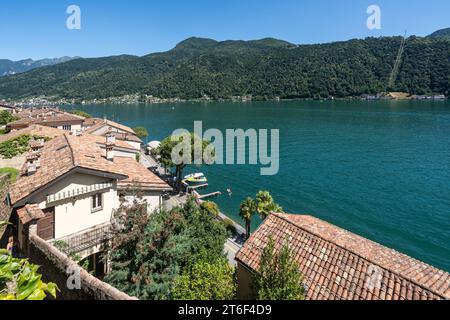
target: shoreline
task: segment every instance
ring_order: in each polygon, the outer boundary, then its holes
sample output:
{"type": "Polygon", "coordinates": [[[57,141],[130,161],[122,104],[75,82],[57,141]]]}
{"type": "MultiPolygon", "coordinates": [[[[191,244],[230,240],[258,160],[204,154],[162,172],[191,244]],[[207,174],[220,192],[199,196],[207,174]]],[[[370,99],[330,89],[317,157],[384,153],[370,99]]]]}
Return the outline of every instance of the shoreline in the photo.
{"type": "Polygon", "coordinates": [[[5,100],[6,102],[15,106],[30,107],[55,106],[86,105],[149,105],[168,104],[191,103],[240,103],[263,102],[281,102],[304,101],[445,101],[450,99],[450,96],[446,96],[442,94],[422,95],[411,95],[404,93],[393,93],[372,94],[366,94],[359,96],[337,97],[315,98],[262,98],[254,98],[251,96],[239,96],[219,99],[207,98],[184,99],[178,98],[159,98],[153,97],[145,101],[138,99],[134,96],[110,97],[110,98],[87,100],[78,101],[75,99],[57,99],[45,97],[38,97],[26,99],[13,99],[5,100]]]}

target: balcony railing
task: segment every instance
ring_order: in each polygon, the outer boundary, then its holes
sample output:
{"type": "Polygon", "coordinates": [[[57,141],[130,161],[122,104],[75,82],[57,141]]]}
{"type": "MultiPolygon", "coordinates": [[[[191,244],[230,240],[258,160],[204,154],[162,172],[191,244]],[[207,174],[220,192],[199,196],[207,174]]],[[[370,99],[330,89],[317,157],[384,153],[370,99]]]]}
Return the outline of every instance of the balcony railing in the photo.
{"type": "Polygon", "coordinates": [[[81,195],[99,191],[102,190],[108,189],[113,187],[113,183],[109,183],[104,183],[91,185],[82,187],[68,191],[57,193],[58,194],[48,195],[46,199],[48,205],[49,202],[50,203],[59,201],[79,196],[81,195]]]}
{"type": "Polygon", "coordinates": [[[78,233],[61,238],[54,241],[57,242],[64,242],[67,251],[73,253],[77,253],[104,243],[113,238],[112,225],[109,223],[100,225],[93,228],[78,232],[78,233]]]}

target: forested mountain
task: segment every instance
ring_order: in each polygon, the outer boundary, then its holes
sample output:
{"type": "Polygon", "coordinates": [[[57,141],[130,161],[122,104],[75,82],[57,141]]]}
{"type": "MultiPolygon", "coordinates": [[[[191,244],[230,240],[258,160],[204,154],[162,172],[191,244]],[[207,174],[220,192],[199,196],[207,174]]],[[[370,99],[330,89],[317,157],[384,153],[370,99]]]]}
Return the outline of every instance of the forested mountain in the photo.
{"type": "Polygon", "coordinates": [[[258,98],[295,98],[342,97],[387,91],[402,91],[417,94],[439,93],[450,94],[450,41],[439,38],[408,37],[396,84],[392,89],[388,87],[389,78],[401,43],[402,37],[383,37],[313,45],[297,45],[274,39],[266,39],[254,41],[230,41],[218,42],[210,39],[190,38],[180,43],[172,50],[140,57],[128,55],[93,59],[78,59],[52,66],[36,69],[26,73],[0,78],[0,98],[20,98],[44,95],[65,98],[91,99],[112,97],[138,93],[163,98],[179,97],[184,99],[199,98],[205,95],[214,98],[228,98],[232,96],[252,95],[258,98]]]}
{"type": "Polygon", "coordinates": [[[0,59],[0,77],[3,76],[16,74],[26,72],[38,68],[46,66],[54,65],[60,63],[66,62],[75,59],[71,57],[62,57],[60,58],[56,58],[36,60],[28,59],[17,61],[8,60],[4,59],[0,59]]]}
{"type": "Polygon", "coordinates": [[[428,38],[441,39],[445,39],[450,40],[450,28],[445,28],[447,29],[442,29],[435,32],[428,36],[428,38]]]}

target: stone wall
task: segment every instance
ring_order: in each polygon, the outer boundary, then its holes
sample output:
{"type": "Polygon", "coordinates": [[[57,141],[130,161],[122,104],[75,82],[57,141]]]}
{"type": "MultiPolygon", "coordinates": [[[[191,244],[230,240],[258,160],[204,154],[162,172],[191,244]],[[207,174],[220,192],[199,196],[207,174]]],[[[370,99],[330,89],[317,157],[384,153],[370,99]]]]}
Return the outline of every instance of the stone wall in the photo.
{"type": "MultiPolygon", "coordinates": [[[[8,201],[6,201],[9,190],[9,175],[4,175],[0,176],[0,221],[9,221],[12,209],[9,205],[8,201]]],[[[2,227],[0,227],[0,239],[3,239],[3,235],[6,229],[6,226],[2,227]]],[[[1,240],[1,247],[5,247],[3,242],[5,241],[1,240]]]]}
{"type": "Polygon", "coordinates": [[[31,225],[29,231],[29,240],[28,257],[31,262],[40,266],[39,272],[43,274],[43,279],[47,282],[53,282],[57,284],[61,292],[58,292],[57,299],[64,300],[138,300],[135,298],[131,297],[108,284],[96,278],[83,269],[67,256],[52,245],[36,235],[36,225],[31,225]],[[79,275],[80,285],[80,289],[76,289],[70,290],[67,285],[69,277],[74,275],[79,275]],[[67,272],[70,269],[71,274],[67,272]]]}

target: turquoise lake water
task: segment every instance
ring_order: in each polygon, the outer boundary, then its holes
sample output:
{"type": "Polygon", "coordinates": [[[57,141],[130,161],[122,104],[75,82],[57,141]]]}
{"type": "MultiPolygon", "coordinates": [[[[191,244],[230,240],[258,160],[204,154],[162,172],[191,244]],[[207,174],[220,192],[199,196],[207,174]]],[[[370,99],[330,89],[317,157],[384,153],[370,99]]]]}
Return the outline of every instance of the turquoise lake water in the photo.
{"type": "MultiPolygon", "coordinates": [[[[280,170],[277,176],[260,176],[260,166],[242,165],[217,165],[190,170],[206,172],[211,187],[206,191],[223,191],[223,196],[214,199],[220,206],[222,211],[239,222],[238,214],[239,203],[248,196],[254,196],[259,189],[269,190],[286,212],[312,215],[434,265],[450,272],[450,101],[442,101],[377,101],[373,102],[355,101],[309,101],[234,103],[190,103],[159,105],[86,105],[69,107],[83,110],[97,117],[106,117],[133,127],[142,125],[148,129],[150,136],[148,140],[161,140],[178,128],[193,129],[194,120],[202,120],[204,129],[217,128],[222,130],[239,128],[280,129],[280,170]],[[230,187],[233,192],[231,198],[226,191],[230,187]]],[[[253,228],[261,221],[255,219],[253,228]]]]}

